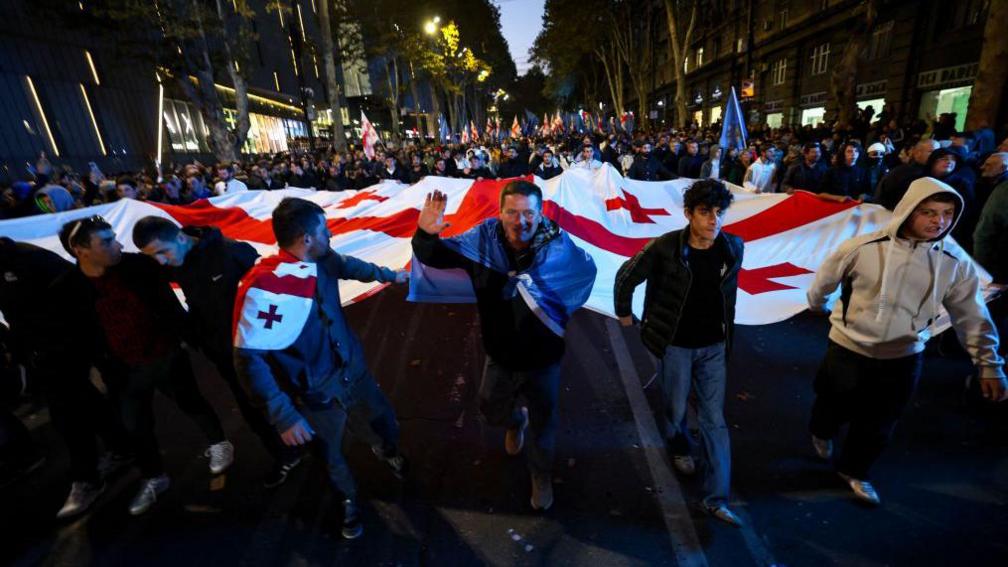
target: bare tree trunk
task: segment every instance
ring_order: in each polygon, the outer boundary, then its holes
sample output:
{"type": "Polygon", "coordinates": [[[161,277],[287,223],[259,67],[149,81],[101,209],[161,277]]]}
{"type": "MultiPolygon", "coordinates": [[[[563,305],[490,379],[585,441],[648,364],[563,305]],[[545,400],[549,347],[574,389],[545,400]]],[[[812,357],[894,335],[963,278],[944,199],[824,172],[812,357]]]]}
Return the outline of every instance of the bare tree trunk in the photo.
{"type": "Polygon", "coordinates": [[[998,122],[998,113],[1004,98],[1004,92],[1008,82],[1008,42],[1008,2],[1000,1],[993,1],[988,4],[988,13],[984,31],[978,74],[974,82],[968,108],[966,125],[968,129],[976,129],[984,127],[996,127],[998,122]]]}
{"type": "Polygon", "coordinates": [[[335,150],[343,152],[346,148],[346,137],[342,119],[341,100],[341,89],[337,77],[329,6],[330,0],[317,0],[320,31],[322,38],[323,62],[328,100],[332,119],[331,130],[331,137],[335,150]]]}
{"type": "MultiPolygon", "coordinates": [[[[232,143],[234,147],[234,154],[239,155],[245,143],[250,126],[247,82],[238,68],[231,45],[230,32],[221,0],[216,0],[216,10],[222,26],[223,46],[229,74],[235,90],[237,120],[232,133],[232,143]]],[[[241,29],[237,32],[241,34],[241,29]]]]}
{"type": "Polygon", "coordinates": [[[432,106],[432,120],[429,120],[431,135],[437,139],[440,139],[439,126],[440,126],[439,122],[441,114],[440,95],[437,88],[432,80],[428,82],[432,106]]]}
{"type": "MultiPolygon", "coordinates": [[[[193,1],[193,7],[198,23],[198,35],[193,40],[194,45],[193,52],[198,54],[195,72],[198,88],[194,89],[188,80],[188,72],[177,79],[183,85],[183,89],[194,101],[193,96],[200,100],[200,106],[210,134],[208,144],[218,161],[230,163],[237,160],[237,153],[233,135],[227,128],[222,104],[216,89],[213,69],[200,12],[200,6],[193,1]]],[[[248,119],[246,105],[246,120],[248,119]]]]}
{"type": "Polygon", "coordinates": [[[413,62],[409,61],[410,80],[409,85],[411,96],[413,100],[413,108],[416,119],[416,128],[418,135],[422,136],[424,131],[423,125],[421,121],[422,117],[418,92],[416,85],[417,80],[414,70],[413,62]]]}
{"type": "Polygon", "coordinates": [[[388,90],[386,100],[390,115],[390,127],[392,140],[398,144],[400,141],[399,133],[400,129],[399,104],[399,87],[398,66],[395,57],[391,57],[391,61],[386,61],[384,65],[388,90]]]}
{"type": "MultiPolygon", "coordinates": [[[[603,65],[606,80],[610,95],[613,103],[614,109],[618,116],[622,114],[624,110],[623,106],[622,85],[618,84],[614,77],[614,72],[606,55],[605,51],[601,48],[595,47],[594,52],[603,65]]],[[[616,67],[620,66],[617,60],[616,67]]]]}
{"type": "Polygon", "coordinates": [[[880,0],[867,0],[864,4],[865,13],[850,32],[848,41],[837,64],[833,66],[830,79],[830,115],[834,116],[839,126],[849,127],[852,123],[856,106],[856,83],[859,60],[868,37],[874,28],[877,17],[880,0]]]}
{"type": "Polygon", "coordinates": [[[680,34],[679,27],[683,22],[682,14],[678,11],[677,0],[664,0],[672,63],[676,78],[676,121],[681,126],[685,126],[688,122],[687,112],[686,73],[684,68],[696,23],[698,2],[690,2],[692,6],[685,32],[680,34]]]}

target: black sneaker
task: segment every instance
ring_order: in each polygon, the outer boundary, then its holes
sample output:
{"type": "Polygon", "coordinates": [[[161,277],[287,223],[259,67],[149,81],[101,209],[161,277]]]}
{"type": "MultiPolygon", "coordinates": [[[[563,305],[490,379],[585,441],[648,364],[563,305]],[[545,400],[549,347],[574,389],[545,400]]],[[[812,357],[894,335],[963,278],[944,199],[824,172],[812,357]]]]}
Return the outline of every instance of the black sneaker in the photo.
{"type": "Polygon", "coordinates": [[[359,511],[353,499],[345,499],[343,503],[344,512],[341,531],[342,537],[349,540],[355,539],[361,536],[363,532],[363,526],[360,518],[359,511]]]}
{"type": "Polygon", "coordinates": [[[291,471],[299,465],[302,461],[302,457],[298,456],[295,460],[284,463],[277,462],[274,467],[265,478],[263,483],[265,488],[273,488],[285,483],[291,471]]]}

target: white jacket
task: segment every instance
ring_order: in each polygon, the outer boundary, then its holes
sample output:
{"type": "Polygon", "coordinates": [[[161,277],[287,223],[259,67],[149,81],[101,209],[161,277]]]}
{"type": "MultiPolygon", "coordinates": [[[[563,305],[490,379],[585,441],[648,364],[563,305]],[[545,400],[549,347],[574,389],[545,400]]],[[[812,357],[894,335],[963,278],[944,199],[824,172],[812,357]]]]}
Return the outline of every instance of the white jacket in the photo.
{"type": "Polygon", "coordinates": [[[933,178],[927,177],[914,181],[896,207],[891,221],[885,228],[847,241],[829,256],[819,269],[806,297],[812,310],[824,310],[828,296],[841,286],[841,294],[832,311],[829,338],[845,348],[868,357],[883,359],[899,358],[921,352],[932,333],[932,327],[942,305],[948,311],[954,329],[983,377],[1004,377],[1003,360],[998,353],[998,336],[985,304],[976,267],[972,259],[959,248],[945,249],[945,239],[962,215],[963,199],[951,187],[933,178]],[[948,230],[934,240],[927,242],[913,241],[898,237],[899,229],[921,202],[940,192],[952,193],[957,199],[956,215],[948,230]]]}

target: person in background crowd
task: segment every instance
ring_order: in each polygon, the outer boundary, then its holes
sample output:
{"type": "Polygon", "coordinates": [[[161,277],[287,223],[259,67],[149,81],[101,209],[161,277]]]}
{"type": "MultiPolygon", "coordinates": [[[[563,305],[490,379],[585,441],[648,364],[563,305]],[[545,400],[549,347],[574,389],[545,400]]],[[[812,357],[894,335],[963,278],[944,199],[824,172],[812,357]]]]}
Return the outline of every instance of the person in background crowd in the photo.
{"type": "Polygon", "coordinates": [[[964,201],[964,209],[950,235],[968,252],[972,252],[972,235],[981,211],[977,210],[974,190],[973,177],[961,174],[963,170],[968,169],[962,165],[960,155],[949,148],[940,148],[931,153],[925,167],[926,175],[943,182],[954,188],[964,201]]]}
{"type": "Polygon", "coordinates": [[[1008,285],[1008,152],[998,152],[990,155],[983,164],[982,175],[982,182],[985,187],[992,187],[984,201],[982,212],[975,229],[973,237],[975,258],[991,275],[995,284],[1003,287],[1008,285]]]}
{"type": "Polygon", "coordinates": [[[744,246],[741,238],[721,231],[724,216],[733,199],[731,192],[719,181],[706,179],[693,183],[682,198],[688,225],[685,229],[669,232],[649,242],[642,251],[624,263],[617,273],[614,288],[615,312],[623,326],[633,325],[631,305],[635,287],[646,282],[650,291],[645,301],[641,338],[645,345],[660,361],[663,433],[676,470],[687,476],[695,472],[687,420],[687,404],[691,389],[695,392],[700,433],[702,441],[700,453],[705,464],[703,509],[714,517],[731,525],[740,526],[742,521],[729,508],[731,458],[729,432],[723,413],[727,370],[726,360],[731,348],[739,270],[743,261],[744,246]]]}
{"type": "Polygon", "coordinates": [[[822,178],[828,168],[821,158],[822,153],[818,143],[809,143],[803,147],[801,161],[789,166],[782,180],[782,190],[789,193],[797,189],[809,191],[817,191],[821,183],[822,178]]]}
{"type": "Polygon", "coordinates": [[[721,157],[722,153],[722,148],[716,145],[710,147],[709,154],[709,158],[702,164],[699,177],[703,178],[722,179],[724,171],[722,167],[721,157]]]}
{"type": "Polygon", "coordinates": [[[639,150],[632,165],[626,175],[632,179],[644,181],[658,181],[671,179],[675,177],[657,157],[652,154],[652,145],[648,143],[638,145],[639,150]]]}
{"type": "Polygon", "coordinates": [[[215,169],[219,180],[214,186],[214,195],[221,195],[246,191],[248,190],[247,184],[235,178],[234,166],[230,164],[218,164],[215,169]]]}
{"type": "Polygon", "coordinates": [[[602,167],[603,163],[595,158],[595,149],[590,145],[584,145],[575,162],[571,166],[571,168],[578,169],[598,170],[602,167]]]}
{"type": "Polygon", "coordinates": [[[528,173],[528,163],[521,161],[517,148],[512,146],[507,149],[507,159],[499,167],[497,178],[510,178],[523,176],[528,173]]]}
{"type": "Polygon", "coordinates": [[[859,198],[867,192],[868,187],[865,181],[865,170],[857,164],[860,154],[860,148],[855,142],[847,142],[841,146],[840,152],[837,156],[837,163],[825,172],[820,182],[818,192],[855,199],[859,198]]]}
{"type": "Polygon", "coordinates": [[[865,178],[864,182],[870,193],[865,198],[869,201],[874,198],[875,192],[882,178],[887,174],[889,170],[885,161],[885,157],[888,151],[885,145],[879,142],[875,142],[868,147],[866,159],[861,160],[862,165],[865,170],[865,178]]]}
{"type": "Polygon", "coordinates": [[[699,144],[693,139],[687,141],[686,146],[686,153],[680,157],[677,166],[677,172],[679,177],[683,177],[691,179],[697,179],[701,177],[701,168],[704,162],[703,156],[699,154],[699,144]]]}
{"type": "Polygon", "coordinates": [[[218,417],[199,391],[188,355],[180,345],[184,330],[184,311],[156,262],[140,254],[124,253],[111,226],[102,217],[92,216],[69,221],[60,229],[59,238],[65,250],[77,260],[77,266],[56,279],[50,289],[54,327],[55,356],[99,368],[112,396],[116,401],[142,476],[141,487],[129,505],[130,514],[137,515],[146,512],[169,486],[154,428],[153,395],[158,390],[175,402],[200,428],[210,443],[205,455],[210,457],[210,473],[219,475],[233,463],[234,447],[225,437],[218,417]]]}
{"type": "Polygon", "coordinates": [[[427,167],[422,161],[418,154],[414,154],[411,159],[411,165],[407,175],[407,183],[412,184],[419,182],[423,178],[430,174],[427,167]]]}
{"type": "Polygon", "coordinates": [[[542,156],[542,161],[534,173],[539,177],[545,180],[561,175],[563,171],[554,155],[553,151],[549,149],[544,149],[542,156]]]}
{"type": "Polygon", "coordinates": [[[399,451],[399,426],[392,407],[367,368],[362,345],[348,324],[340,302],[339,279],[401,283],[407,281],[409,273],[382,267],[333,251],[323,208],[305,199],[285,198],[272,213],[272,225],[281,252],[262,261],[241,280],[235,302],[236,321],[233,338],[235,369],[254,406],[260,407],[288,447],[298,447],[317,438],[331,481],[341,503],[343,514],[341,533],[345,539],[355,539],[363,533],[354,478],[343,453],[343,438],[348,422],[353,433],[367,440],[376,456],[385,461],[400,480],[405,473],[406,461],[399,451]],[[277,293],[275,272],[298,274],[304,284],[277,293]]]}
{"type": "Polygon", "coordinates": [[[870,479],[870,469],[888,443],[900,415],[911,398],[922,369],[923,351],[941,307],[946,309],[963,344],[979,370],[980,389],[987,400],[1003,401],[1008,387],[998,349],[998,335],[982,298],[976,266],[967,254],[944,246],[945,239],[963,213],[963,200],[950,186],[933,178],[925,177],[913,181],[896,207],[891,221],[884,229],[850,239],[830,255],[817,272],[807,295],[811,311],[824,312],[828,297],[841,285],[843,290],[832,309],[828,350],[815,380],[815,398],[810,423],[814,451],[824,461],[834,457],[834,440],[843,424],[850,423],[846,439],[836,461],[836,471],[860,500],[876,506],[881,501],[870,479]]]}
{"type": "Polygon", "coordinates": [[[894,209],[896,205],[908,189],[911,182],[927,174],[925,167],[932,152],[939,148],[938,142],[931,139],[918,141],[912,148],[909,155],[910,161],[894,168],[883,178],[876,190],[876,195],[873,201],[890,210],[894,209]]]}
{"type": "Polygon", "coordinates": [[[750,164],[742,181],[743,187],[750,191],[757,193],[773,192],[773,181],[776,170],[775,159],[775,148],[770,144],[765,144],[760,148],[759,158],[750,164]]]}

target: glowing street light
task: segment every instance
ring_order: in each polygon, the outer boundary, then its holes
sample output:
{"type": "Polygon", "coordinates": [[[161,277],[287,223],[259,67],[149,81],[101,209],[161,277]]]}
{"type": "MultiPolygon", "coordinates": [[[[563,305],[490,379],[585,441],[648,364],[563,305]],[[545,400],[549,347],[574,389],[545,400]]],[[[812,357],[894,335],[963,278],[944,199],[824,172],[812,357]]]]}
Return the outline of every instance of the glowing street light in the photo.
{"type": "Polygon", "coordinates": [[[434,35],[437,31],[438,25],[441,21],[439,16],[436,16],[432,19],[427,21],[424,26],[424,32],[428,35],[434,35]]]}

